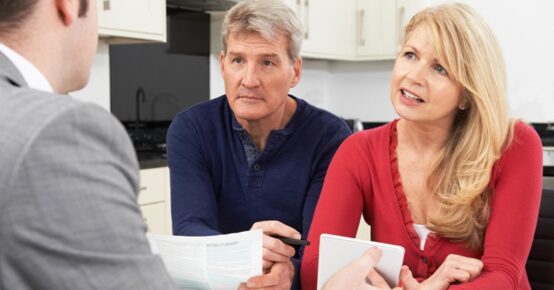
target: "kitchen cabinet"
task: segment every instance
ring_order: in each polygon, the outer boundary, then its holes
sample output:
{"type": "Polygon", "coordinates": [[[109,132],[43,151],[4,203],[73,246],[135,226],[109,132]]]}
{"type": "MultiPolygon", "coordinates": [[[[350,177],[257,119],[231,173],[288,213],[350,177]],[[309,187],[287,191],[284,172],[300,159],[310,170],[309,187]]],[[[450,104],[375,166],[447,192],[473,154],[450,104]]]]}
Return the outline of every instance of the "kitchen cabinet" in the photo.
{"type": "Polygon", "coordinates": [[[345,0],[341,1],[329,0],[286,0],[286,2],[296,13],[301,22],[304,29],[304,39],[301,53],[303,57],[324,59],[356,61],[394,59],[400,47],[401,36],[403,27],[416,12],[425,7],[440,2],[436,0],[345,0]]]}
{"type": "Polygon", "coordinates": [[[99,35],[110,39],[114,42],[142,42],[147,41],[162,42],[166,42],[166,0],[97,0],[99,31],[99,35]]]}
{"type": "Polygon", "coordinates": [[[145,169],[140,171],[140,186],[138,198],[138,203],[144,220],[148,227],[147,231],[152,233],[163,234],[171,234],[172,230],[171,220],[169,171],[167,167],[159,167],[161,168],[145,169]]]}

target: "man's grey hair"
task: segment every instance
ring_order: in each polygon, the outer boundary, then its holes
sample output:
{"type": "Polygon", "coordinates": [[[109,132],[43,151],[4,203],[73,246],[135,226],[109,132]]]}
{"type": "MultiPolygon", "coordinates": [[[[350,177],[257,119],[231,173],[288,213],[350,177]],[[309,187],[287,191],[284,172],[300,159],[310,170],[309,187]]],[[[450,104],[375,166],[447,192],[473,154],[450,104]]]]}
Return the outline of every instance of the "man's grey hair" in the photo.
{"type": "Polygon", "coordinates": [[[292,63],[299,57],[303,36],[303,32],[301,24],[294,11],[281,0],[243,0],[229,10],[224,19],[222,29],[222,41],[224,53],[227,53],[227,46],[228,40],[231,34],[236,34],[259,33],[261,37],[269,41],[274,41],[281,33],[287,40],[288,44],[287,53],[292,63]]]}

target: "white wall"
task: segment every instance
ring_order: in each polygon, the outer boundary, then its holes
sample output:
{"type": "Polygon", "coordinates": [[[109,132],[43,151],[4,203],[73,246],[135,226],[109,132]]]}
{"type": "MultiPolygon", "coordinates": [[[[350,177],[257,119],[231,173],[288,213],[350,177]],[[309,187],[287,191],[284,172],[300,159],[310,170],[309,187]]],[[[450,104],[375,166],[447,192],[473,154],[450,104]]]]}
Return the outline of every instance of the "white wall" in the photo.
{"type": "MultiPolygon", "coordinates": [[[[554,58],[548,50],[554,48],[554,18],[551,14],[554,10],[554,1],[530,0],[524,2],[515,0],[499,1],[462,0],[480,12],[495,32],[504,52],[508,71],[508,96],[513,115],[534,122],[554,122],[554,58]]],[[[315,60],[305,60],[302,80],[296,88],[292,89],[291,93],[307,100],[313,104],[324,108],[344,117],[360,119],[366,121],[388,121],[396,117],[389,101],[389,87],[393,61],[367,62],[342,62],[315,60]]],[[[211,97],[219,96],[225,92],[219,70],[217,53],[219,52],[221,15],[212,18],[212,44],[217,44],[212,47],[210,90],[211,97]]]]}

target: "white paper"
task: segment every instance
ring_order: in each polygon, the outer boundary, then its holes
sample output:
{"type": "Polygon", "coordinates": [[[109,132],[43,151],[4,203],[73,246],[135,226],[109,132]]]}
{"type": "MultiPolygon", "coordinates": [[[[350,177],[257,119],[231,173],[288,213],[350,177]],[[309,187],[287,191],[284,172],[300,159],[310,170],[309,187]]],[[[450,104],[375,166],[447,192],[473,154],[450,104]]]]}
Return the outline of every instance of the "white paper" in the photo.
{"type": "Polygon", "coordinates": [[[237,289],[240,283],[245,281],[252,277],[262,275],[262,229],[231,234],[214,236],[193,237],[147,234],[153,253],[160,255],[170,275],[181,289],[222,290],[237,289]]]}

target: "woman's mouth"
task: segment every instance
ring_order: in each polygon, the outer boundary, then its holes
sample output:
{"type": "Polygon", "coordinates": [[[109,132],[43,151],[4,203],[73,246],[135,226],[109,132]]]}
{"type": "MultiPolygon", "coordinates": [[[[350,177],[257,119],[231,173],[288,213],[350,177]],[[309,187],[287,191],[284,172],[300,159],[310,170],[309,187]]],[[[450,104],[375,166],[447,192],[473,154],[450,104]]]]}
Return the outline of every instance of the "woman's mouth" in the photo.
{"type": "Polygon", "coordinates": [[[403,89],[400,89],[402,96],[412,101],[419,103],[424,103],[424,100],[415,95],[410,92],[403,89]]]}

